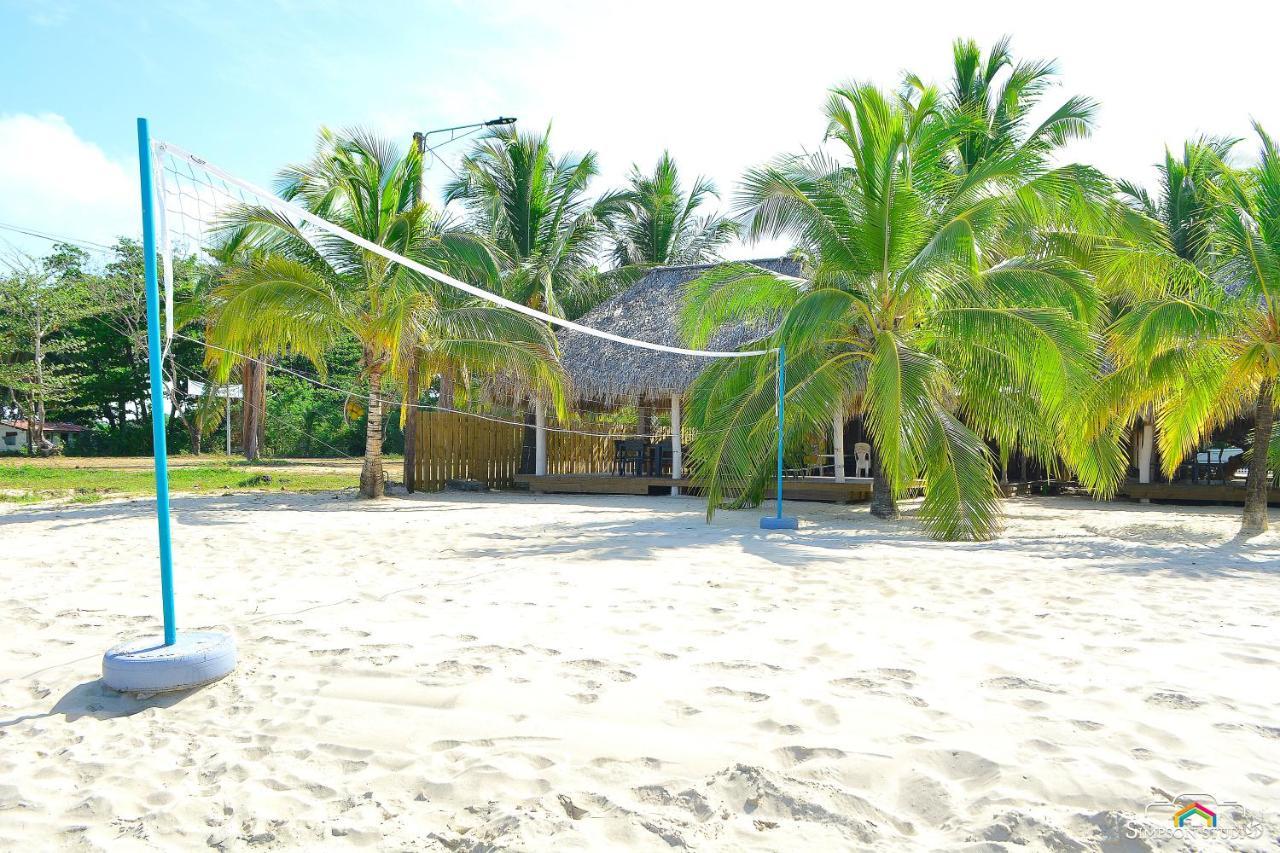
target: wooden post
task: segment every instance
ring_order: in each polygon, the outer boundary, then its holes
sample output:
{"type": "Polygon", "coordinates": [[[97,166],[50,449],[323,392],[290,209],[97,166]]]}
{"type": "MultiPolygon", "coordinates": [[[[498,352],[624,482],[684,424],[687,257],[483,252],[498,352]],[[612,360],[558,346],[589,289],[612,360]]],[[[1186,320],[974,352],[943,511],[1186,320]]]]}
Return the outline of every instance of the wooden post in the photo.
{"type": "Polygon", "coordinates": [[[419,394],[418,387],[418,367],[416,357],[411,357],[408,365],[405,397],[404,440],[403,480],[407,492],[411,494],[416,490],[416,442],[417,406],[419,394]]]}
{"type": "MultiPolygon", "coordinates": [[[[672,474],[674,480],[680,480],[683,476],[681,399],[679,395],[673,395],[671,399],[671,410],[672,474]]],[[[673,486],[670,493],[674,496],[678,496],[681,492],[679,486],[673,486]]]]}
{"type": "MultiPolygon", "coordinates": [[[[1149,404],[1143,411],[1143,426],[1138,438],[1138,470],[1140,483],[1152,483],[1152,475],[1154,444],[1154,415],[1153,406],[1149,404]]],[[[1150,498],[1141,498],[1140,503],[1150,503],[1150,498]]]]}
{"type": "Polygon", "coordinates": [[[841,483],[845,482],[846,478],[845,462],[844,423],[843,409],[838,406],[833,419],[833,445],[834,467],[834,478],[836,482],[841,483]]]}
{"type": "Polygon", "coordinates": [[[535,466],[534,475],[543,476],[547,474],[547,442],[545,408],[544,402],[539,399],[535,401],[535,466]]]}
{"type": "Polygon", "coordinates": [[[1152,407],[1148,406],[1144,409],[1142,430],[1139,438],[1138,449],[1138,459],[1139,483],[1151,483],[1154,442],[1154,427],[1152,407]]]}

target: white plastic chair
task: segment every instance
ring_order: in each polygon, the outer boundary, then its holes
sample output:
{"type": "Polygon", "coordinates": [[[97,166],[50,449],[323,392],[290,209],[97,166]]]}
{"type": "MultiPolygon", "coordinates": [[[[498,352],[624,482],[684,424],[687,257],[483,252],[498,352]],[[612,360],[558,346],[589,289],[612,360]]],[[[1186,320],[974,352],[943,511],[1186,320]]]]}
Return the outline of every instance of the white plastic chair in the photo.
{"type": "Polygon", "coordinates": [[[870,445],[864,442],[859,442],[854,444],[854,464],[855,472],[854,477],[871,477],[870,445]]]}

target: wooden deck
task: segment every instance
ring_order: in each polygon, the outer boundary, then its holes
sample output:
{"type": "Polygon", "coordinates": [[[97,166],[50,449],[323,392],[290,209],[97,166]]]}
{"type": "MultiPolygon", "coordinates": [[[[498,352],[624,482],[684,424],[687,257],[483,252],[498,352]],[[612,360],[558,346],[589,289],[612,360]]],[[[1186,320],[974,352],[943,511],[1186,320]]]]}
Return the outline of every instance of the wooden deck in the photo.
{"type": "MultiPolygon", "coordinates": [[[[682,492],[697,493],[688,478],[676,480],[669,477],[629,476],[618,476],[606,474],[542,475],[517,474],[514,479],[516,483],[528,487],[531,492],[548,493],[636,495],[668,494],[673,486],[678,486],[682,492]]],[[[784,499],[791,500],[849,503],[868,501],[871,495],[871,480],[867,478],[850,478],[841,484],[830,478],[800,478],[783,480],[784,499]]]]}
{"type": "MultiPolygon", "coordinates": [[[[1126,482],[1117,494],[1136,500],[1203,502],[1244,504],[1244,485],[1240,483],[1215,484],[1178,482],[1172,483],[1148,483],[1126,482]]],[[[1268,491],[1268,505],[1280,505],[1280,489],[1273,487],[1268,491]]]]}

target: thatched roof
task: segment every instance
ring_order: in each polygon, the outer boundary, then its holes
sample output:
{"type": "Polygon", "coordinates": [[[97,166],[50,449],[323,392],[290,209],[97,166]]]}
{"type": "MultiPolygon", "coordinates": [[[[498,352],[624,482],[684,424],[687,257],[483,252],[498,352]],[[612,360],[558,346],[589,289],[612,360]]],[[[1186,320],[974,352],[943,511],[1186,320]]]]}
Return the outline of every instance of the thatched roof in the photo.
{"type": "MultiPolygon", "coordinates": [[[[603,400],[642,397],[659,400],[684,392],[709,362],[706,358],[667,353],[617,343],[571,331],[560,333],[561,361],[572,382],[572,394],[580,399],[603,400]]],[[[626,290],[605,301],[577,321],[584,325],[630,338],[677,347],[689,346],[678,333],[678,316],[683,306],[685,285],[715,264],[655,268],[626,290]]],[[[705,349],[734,350],[761,336],[767,329],[742,325],[722,329],[705,349]]],[[[800,264],[791,258],[769,258],[748,262],[784,275],[800,276],[800,264]]]]}

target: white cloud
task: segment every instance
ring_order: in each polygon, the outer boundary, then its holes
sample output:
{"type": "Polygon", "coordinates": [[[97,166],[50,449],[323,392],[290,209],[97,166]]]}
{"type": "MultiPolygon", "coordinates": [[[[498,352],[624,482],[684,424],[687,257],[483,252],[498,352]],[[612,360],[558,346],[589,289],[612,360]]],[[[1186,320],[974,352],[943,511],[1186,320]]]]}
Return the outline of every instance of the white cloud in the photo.
{"type": "MultiPolygon", "coordinates": [[[[62,116],[54,114],[0,114],[0,222],[62,236],[109,243],[121,235],[135,234],[140,231],[136,166],[112,160],[96,145],[81,138],[62,116]]],[[[0,237],[26,251],[39,254],[49,248],[46,242],[31,243],[8,232],[0,232],[0,237]]]]}

